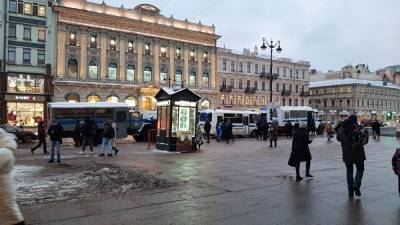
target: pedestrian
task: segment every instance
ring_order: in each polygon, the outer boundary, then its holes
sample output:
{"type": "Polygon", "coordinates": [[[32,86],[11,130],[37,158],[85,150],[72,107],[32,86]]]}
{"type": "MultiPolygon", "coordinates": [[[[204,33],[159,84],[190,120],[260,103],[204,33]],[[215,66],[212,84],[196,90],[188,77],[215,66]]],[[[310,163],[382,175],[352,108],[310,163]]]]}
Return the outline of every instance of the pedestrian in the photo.
{"type": "Polygon", "coordinates": [[[400,148],[397,148],[392,158],[392,167],[395,174],[396,176],[397,174],[398,182],[398,187],[399,197],[400,195],[400,148]]]}
{"type": "Polygon", "coordinates": [[[325,130],[327,137],[327,141],[330,142],[331,142],[331,140],[333,137],[333,127],[331,122],[327,122],[326,127],[325,125],[325,130]]]}
{"type": "Polygon", "coordinates": [[[268,136],[269,126],[267,119],[264,116],[262,123],[262,131],[263,141],[266,141],[268,136]]]}
{"type": "Polygon", "coordinates": [[[292,151],[291,155],[292,159],[295,163],[296,175],[296,181],[300,181],[303,179],[300,175],[300,162],[306,162],[306,177],[313,177],[310,173],[311,160],[312,158],[309,148],[309,143],[310,145],[313,141],[309,138],[309,134],[307,128],[307,124],[302,122],[299,127],[294,134],[292,142],[292,151]]]}
{"type": "Polygon", "coordinates": [[[290,121],[288,121],[285,123],[285,127],[287,138],[291,138],[293,133],[293,127],[290,121]]]}
{"type": "Polygon", "coordinates": [[[341,144],[343,157],[343,161],[346,165],[347,177],[348,193],[350,197],[354,197],[354,192],[357,196],[361,196],[360,188],[364,171],[364,162],[366,159],[364,147],[364,143],[368,143],[367,138],[363,129],[358,126],[356,116],[352,115],[349,118],[342,122],[337,128],[337,139],[341,144]],[[356,168],[356,174],[354,178],[353,172],[353,168],[355,164],[356,168]]]}
{"type": "Polygon", "coordinates": [[[227,137],[226,139],[226,143],[229,143],[231,139],[233,143],[234,141],[235,143],[233,132],[233,127],[232,123],[230,119],[227,120],[226,129],[226,133],[227,137]]]}
{"type": "Polygon", "coordinates": [[[277,147],[278,131],[278,120],[277,122],[276,118],[273,118],[272,122],[271,120],[270,133],[270,146],[269,146],[270,148],[273,147],[273,143],[274,143],[274,147],[277,147]]]}
{"type": "Polygon", "coordinates": [[[60,145],[62,144],[62,140],[63,128],[58,122],[59,121],[54,120],[52,124],[49,128],[48,133],[49,134],[52,145],[51,150],[51,157],[48,163],[54,163],[54,158],[55,152],[56,150],[57,158],[57,163],[59,163],[61,162],[60,157],[60,150],[61,152],[60,145]]]}
{"type": "Polygon", "coordinates": [[[102,143],[99,156],[103,157],[104,155],[104,147],[106,144],[108,148],[108,152],[107,156],[111,157],[112,155],[112,140],[115,136],[114,130],[109,122],[106,122],[104,128],[102,135],[102,143]]]}
{"type": "Polygon", "coordinates": [[[216,130],[217,142],[220,142],[221,140],[222,127],[221,126],[221,121],[217,121],[216,126],[216,130]]]}
{"type": "Polygon", "coordinates": [[[37,130],[38,134],[38,138],[39,142],[35,147],[31,148],[31,153],[34,154],[34,151],[42,145],[43,145],[43,152],[44,154],[48,154],[47,150],[46,141],[46,135],[47,137],[45,125],[43,121],[40,121],[38,124],[37,130]]]}
{"type": "Polygon", "coordinates": [[[263,126],[262,122],[262,118],[259,118],[256,124],[257,129],[256,134],[256,139],[259,140],[259,139],[262,140],[263,135],[262,128],[263,130],[262,124],[263,126]]]}
{"type": "Polygon", "coordinates": [[[81,146],[81,138],[82,140],[81,136],[82,130],[81,132],[80,120],[77,120],[76,124],[74,128],[74,135],[73,139],[75,143],[75,147],[77,147],[77,148],[81,146]]]}
{"type": "Polygon", "coordinates": [[[0,128],[0,219],[2,224],[9,225],[25,225],[24,218],[20,210],[16,200],[16,194],[13,177],[11,173],[15,163],[15,158],[13,153],[17,148],[16,137],[12,134],[8,133],[0,128]]]}
{"type": "Polygon", "coordinates": [[[204,125],[204,130],[206,135],[207,141],[207,143],[210,143],[210,137],[211,125],[209,120],[206,120],[205,124],[204,125]]]}
{"type": "Polygon", "coordinates": [[[227,139],[227,125],[225,120],[223,120],[221,126],[221,139],[222,141],[226,141],[227,139]]]}
{"type": "Polygon", "coordinates": [[[84,154],[86,146],[90,145],[90,150],[92,154],[93,152],[93,131],[93,127],[92,123],[94,123],[88,118],[86,118],[84,122],[84,124],[81,130],[83,140],[82,141],[82,150],[80,153],[80,154],[84,154]]]}
{"type": "Polygon", "coordinates": [[[375,119],[372,125],[374,139],[377,139],[379,142],[380,138],[381,130],[380,131],[381,126],[380,122],[376,119],[375,119]]]}
{"type": "Polygon", "coordinates": [[[117,155],[119,151],[116,147],[117,141],[117,129],[118,131],[117,125],[115,121],[112,121],[111,124],[112,129],[113,127],[114,133],[114,138],[112,140],[112,149],[114,150],[115,154],[116,155],[117,155]]]}

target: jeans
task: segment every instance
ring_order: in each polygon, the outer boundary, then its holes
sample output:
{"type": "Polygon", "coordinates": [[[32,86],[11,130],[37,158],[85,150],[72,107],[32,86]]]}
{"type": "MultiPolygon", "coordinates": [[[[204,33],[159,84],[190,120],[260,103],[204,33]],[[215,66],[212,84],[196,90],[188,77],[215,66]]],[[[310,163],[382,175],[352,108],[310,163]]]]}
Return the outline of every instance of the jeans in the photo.
{"type": "Polygon", "coordinates": [[[364,170],[364,162],[355,164],[356,166],[356,174],[354,178],[353,175],[353,164],[346,164],[347,174],[347,178],[348,190],[350,191],[354,190],[354,188],[358,189],[360,188],[364,170]]]}
{"type": "Polygon", "coordinates": [[[46,153],[47,153],[46,142],[46,138],[44,137],[39,137],[39,142],[36,146],[32,148],[32,151],[34,151],[42,145],[43,145],[43,152],[46,153]]]}
{"type": "Polygon", "coordinates": [[[85,151],[86,146],[89,145],[90,147],[90,151],[94,152],[93,151],[93,141],[91,136],[83,136],[83,138],[82,151],[85,151]]]}
{"type": "Polygon", "coordinates": [[[108,154],[112,155],[112,138],[109,138],[103,137],[102,141],[102,145],[100,150],[100,154],[104,154],[104,146],[107,145],[108,149],[108,154]]]}
{"type": "Polygon", "coordinates": [[[60,141],[52,141],[51,153],[51,157],[50,160],[54,161],[54,156],[56,150],[57,152],[57,161],[60,161],[60,141]]]}

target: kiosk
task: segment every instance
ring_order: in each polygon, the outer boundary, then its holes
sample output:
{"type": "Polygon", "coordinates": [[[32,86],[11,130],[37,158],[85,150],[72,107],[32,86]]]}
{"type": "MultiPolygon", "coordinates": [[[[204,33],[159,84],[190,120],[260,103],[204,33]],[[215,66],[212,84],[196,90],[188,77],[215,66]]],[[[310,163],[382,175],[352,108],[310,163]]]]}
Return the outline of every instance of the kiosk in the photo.
{"type": "Polygon", "coordinates": [[[157,101],[157,128],[155,142],[156,148],[160,150],[186,152],[194,152],[196,148],[195,140],[196,134],[197,123],[198,101],[202,98],[192,91],[186,88],[175,90],[167,88],[163,88],[157,93],[155,97],[157,101]]]}

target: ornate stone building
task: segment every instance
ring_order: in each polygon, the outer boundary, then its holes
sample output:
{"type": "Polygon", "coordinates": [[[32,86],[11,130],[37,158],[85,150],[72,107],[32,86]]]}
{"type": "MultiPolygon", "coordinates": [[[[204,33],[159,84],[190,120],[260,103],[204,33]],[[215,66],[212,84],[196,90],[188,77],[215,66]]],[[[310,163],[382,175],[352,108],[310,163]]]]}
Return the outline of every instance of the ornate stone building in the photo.
{"type": "Polygon", "coordinates": [[[202,107],[213,107],[218,98],[218,90],[216,90],[216,42],[219,37],[215,33],[215,27],[175,19],[161,15],[159,9],[153,5],[145,4],[138,5],[133,9],[119,8],[102,4],[92,3],[85,0],[61,0],[53,9],[57,14],[58,26],[57,67],[55,85],[55,101],[80,101],[84,102],[109,101],[127,102],[133,107],[138,107],[142,110],[150,110],[155,109],[155,101],[154,96],[161,86],[179,87],[183,85],[190,88],[202,97],[202,107]]]}
{"type": "MultiPolygon", "coordinates": [[[[270,97],[269,81],[265,75],[270,71],[270,59],[258,54],[256,49],[252,52],[246,48],[242,53],[237,53],[229,49],[218,48],[218,83],[220,90],[219,108],[247,109],[257,109],[264,108],[269,105],[270,97]]],[[[273,74],[277,75],[278,79],[274,80],[272,88],[273,94],[273,104],[279,106],[308,106],[308,94],[309,72],[310,63],[306,61],[299,61],[295,62],[290,59],[284,58],[273,59],[273,74]]]]}

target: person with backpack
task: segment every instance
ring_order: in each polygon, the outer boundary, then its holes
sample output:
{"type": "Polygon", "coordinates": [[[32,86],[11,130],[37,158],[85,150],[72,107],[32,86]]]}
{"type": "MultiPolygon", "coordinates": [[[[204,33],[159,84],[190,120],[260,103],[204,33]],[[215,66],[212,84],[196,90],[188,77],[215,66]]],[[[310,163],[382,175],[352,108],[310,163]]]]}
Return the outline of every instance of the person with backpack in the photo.
{"type": "Polygon", "coordinates": [[[43,145],[43,154],[48,154],[46,146],[46,135],[47,137],[45,125],[43,121],[40,121],[38,125],[38,136],[39,142],[35,147],[31,148],[31,153],[34,154],[34,151],[42,145],[43,145]]]}
{"type": "Polygon", "coordinates": [[[367,134],[364,129],[358,125],[356,116],[352,114],[349,118],[342,122],[340,124],[337,128],[337,134],[336,138],[341,144],[342,149],[343,161],[345,163],[346,167],[348,191],[349,197],[354,197],[354,192],[357,196],[361,196],[360,188],[364,172],[364,162],[366,159],[364,147],[365,144],[368,143],[368,138],[367,134]],[[354,178],[353,172],[353,168],[355,164],[356,168],[356,174],[354,178]]]}
{"type": "Polygon", "coordinates": [[[210,143],[210,137],[211,125],[209,120],[206,120],[205,124],[204,125],[204,130],[206,135],[207,141],[207,143],[210,143]]]}
{"type": "Polygon", "coordinates": [[[61,162],[60,158],[61,158],[60,154],[62,141],[62,135],[64,131],[62,126],[58,123],[59,122],[54,120],[51,126],[49,127],[48,132],[52,144],[51,151],[51,157],[48,163],[54,163],[55,153],[56,151],[57,157],[57,163],[59,163],[61,162]]]}
{"type": "Polygon", "coordinates": [[[102,157],[104,156],[104,147],[106,144],[108,148],[108,152],[107,156],[111,157],[112,155],[112,140],[115,136],[115,134],[114,130],[109,122],[106,122],[104,128],[102,135],[102,143],[99,156],[102,157]]]}
{"type": "Polygon", "coordinates": [[[398,187],[399,197],[400,195],[400,148],[397,148],[392,158],[392,167],[395,174],[398,178],[398,187]]]}

